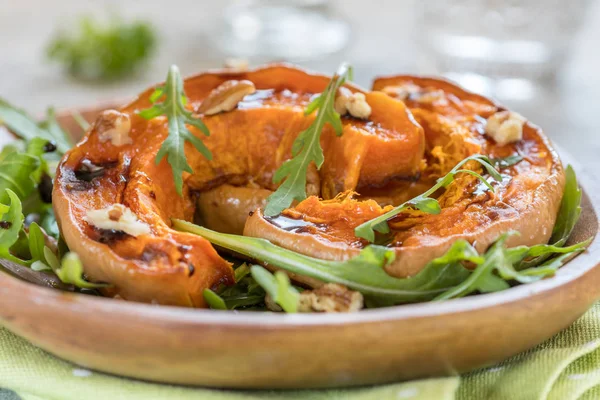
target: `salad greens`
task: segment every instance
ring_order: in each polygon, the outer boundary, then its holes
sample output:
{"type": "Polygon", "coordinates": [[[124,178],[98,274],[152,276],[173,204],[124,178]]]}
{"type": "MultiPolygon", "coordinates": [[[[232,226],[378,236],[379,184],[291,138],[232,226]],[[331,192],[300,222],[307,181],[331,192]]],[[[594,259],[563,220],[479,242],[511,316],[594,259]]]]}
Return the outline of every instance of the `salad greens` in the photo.
{"type": "Polygon", "coordinates": [[[182,220],[173,219],[173,227],[178,230],[196,234],[221,247],[274,266],[289,272],[306,276],[330,283],[339,283],[364,294],[370,307],[430,300],[442,300],[461,297],[477,292],[483,293],[503,290],[516,283],[528,283],[554,275],[557,269],[589,244],[589,240],[567,247],[563,247],[579,216],[580,200],[581,195],[571,166],[567,167],[567,181],[557,221],[559,239],[553,244],[506,248],[506,242],[509,237],[519,233],[509,233],[502,236],[485,252],[480,253],[466,240],[457,240],[444,255],[433,260],[415,276],[407,278],[396,278],[387,274],[384,268],[396,259],[394,249],[376,245],[368,245],[353,258],[346,261],[322,260],[294,252],[276,245],[264,239],[220,233],[182,220]],[[464,267],[467,263],[475,266],[471,269],[464,267]]]}
{"type": "Polygon", "coordinates": [[[68,135],[59,125],[52,109],[48,110],[46,121],[39,124],[22,111],[0,99],[0,121],[22,139],[5,146],[0,153],[0,257],[20,265],[29,267],[34,271],[41,273],[54,273],[64,284],[71,284],[80,288],[94,288],[106,286],[102,284],[93,284],[84,280],[81,262],[75,253],[68,253],[61,259],[62,254],[56,244],[56,240],[60,239],[53,211],[50,203],[51,183],[51,175],[55,169],[49,166],[54,165],[61,153],[71,147],[72,143],[68,135]]]}
{"type": "Polygon", "coordinates": [[[120,79],[132,74],[149,59],[154,52],[157,40],[153,27],[148,23],[139,21],[133,22],[126,22],[114,16],[108,25],[100,24],[89,17],[82,17],[79,23],[79,32],[58,32],[49,44],[47,50],[47,54],[50,59],[61,63],[72,76],[86,79],[109,80],[120,79]]]}
{"type": "Polygon", "coordinates": [[[182,176],[183,172],[193,173],[192,169],[187,162],[184,147],[186,141],[190,142],[208,160],[212,160],[212,154],[202,141],[191,133],[185,125],[190,125],[200,130],[204,135],[209,136],[209,130],[200,118],[196,118],[185,107],[187,100],[184,90],[183,83],[179,70],[176,65],[171,65],[164,85],[158,87],[150,97],[150,101],[155,104],[150,108],[140,111],[139,115],[148,120],[164,115],[168,118],[168,137],[163,143],[156,157],[157,164],[166,156],[171,167],[177,192],[181,195],[183,184],[182,176]],[[161,98],[165,99],[161,102],[156,102],[161,98]]]}
{"type": "Polygon", "coordinates": [[[265,310],[265,296],[268,294],[278,306],[287,312],[296,312],[298,301],[298,289],[292,286],[287,275],[281,271],[276,272],[274,275],[262,267],[257,265],[249,266],[245,263],[235,267],[235,285],[229,287],[222,285],[216,290],[205,289],[203,293],[205,299],[212,309],[229,310],[237,309],[252,310],[265,310]]]}
{"type": "Polygon", "coordinates": [[[349,65],[343,64],[322,93],[316,96],[306,108],[304,114],[307,116],[317,111],[316,117],[308,128],[300,133],[292,145],[292,158],[286,161],[278,168],[273,177],[273,182],[277,184],[283,182],[274,193],[268,197],[264,213],[268,216],[274,216],[290,206],[294,200],[300,201],[306,199],[306,177],[309,166],[313,161],[319,170],[324,162],[324,156],[320,141],[322,132],[327,122],[331,125],[338,136],[342,135],[343,129],[340,114],[335,111],[334,105],[337,91],[347,80],[352,80],[352,69],[349,65]]]}

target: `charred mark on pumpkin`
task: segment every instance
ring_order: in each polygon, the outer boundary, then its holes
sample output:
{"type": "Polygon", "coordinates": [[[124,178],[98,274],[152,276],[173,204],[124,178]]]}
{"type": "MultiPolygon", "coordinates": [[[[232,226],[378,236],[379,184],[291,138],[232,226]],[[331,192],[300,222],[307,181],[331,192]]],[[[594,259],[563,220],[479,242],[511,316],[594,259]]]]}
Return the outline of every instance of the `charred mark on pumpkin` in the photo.
{"type": "Polygon", "coordinates": [[[117,164],[117,162],[112,161],[100,164],[94,164],[91,160],[87,159],[83,159],[80,163],[78,167],[74,171],[75,177],[81,181],[90,182],[94,179],[98,177],[102,177],[105,173],[107,169],[114,168],[117,164]]]}
{"type": "Polygon", "coordinates": [[[324,224],[317,224],[300,219],[295,219],[291,218],[281,215],[271,217],[267,216],[264,217],[267,221],[281,229],[289,232],[296,233],[313,233],[320,228],[324,228],[324,224]]]}
{"type": "Polygon", "coordinates": [[[94,233],[92,239],[103,244],[111,245],[118,241],[124,240],[126,238],[130,236],[126,233],[122,231],[115,230],[109,229],[102,229],[94,227],[93,229],[94,233]]]}

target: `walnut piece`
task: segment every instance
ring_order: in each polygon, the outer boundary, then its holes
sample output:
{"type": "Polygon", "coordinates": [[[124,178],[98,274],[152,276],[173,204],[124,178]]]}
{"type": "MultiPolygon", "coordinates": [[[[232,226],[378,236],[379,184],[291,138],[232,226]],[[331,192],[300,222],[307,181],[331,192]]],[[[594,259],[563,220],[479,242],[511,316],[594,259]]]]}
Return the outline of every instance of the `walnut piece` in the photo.
{"type": "Polygon", "coordinates": [[[85,220],[92,225],[100,229],[121,231],[136,237],[143,234],[150,234],[151,232],[149,225],[143,222],[138,220],[137,216],[131,211],[131,209],[121,204],[114,204],[106,208],[95,210],[89,210],[86,215],[85,220]]]}
{"type": "Polygon", "coordinates": [[[223,112],[227,112],[232,110],[237,107],[238,103],[247,95],[254,93],[256,90],[255,86],[251,81],[245,80],[228,80],[212,90],[208,97],[204,99],[197,112],[206,115],[214,115],[223,112]]]}
{"type": "Polygon", "coordinates": [[[413,83],[405,83],[407,84],[388,86],[384,87],[381,91],[390,96],[402,100],[407,100],[411,95],[416,94],[421,92],[421,88],[413,83]]]}
{"type": "Polygon", "coordinates": [[[106,110],[99,115],[94,125],[95,130],[99,136],[99,140],[103,143],[110,140],[113,145],[119,146],[133,143],[129,135],[131,128],[131,121],[129,115],[125,113],[122,113],[116,110],[106,110]]]}
{"type": "Polygon", "coordinates": [[[328,283],[316,289],[302,292],[300,295],[298,307],[298,312],[354,312],[364,308],[364,300],[362,294],[356,291],[349,290],[348,288],[340,284],[328,283]]]}
{"type": "Polygon", "coordinates": [[[341,87],[338,91],[334,105],[335,111],[342,115],[350,114],[352,117],[363,119],[368,119],[372,112],[371,108],[367,102],[364,94],[359,92],[353,94],[348,88],[341,87]]]}
{"type": "Polygon", "coordinates": [[[526,120],[524,117],[517,113],[509,111],[501,111],[495,113],[487,119],[485,130],[486,134],[497,142],[497,144],[501,146],[522,140],[523,134],[523,126],[526,120]]]}

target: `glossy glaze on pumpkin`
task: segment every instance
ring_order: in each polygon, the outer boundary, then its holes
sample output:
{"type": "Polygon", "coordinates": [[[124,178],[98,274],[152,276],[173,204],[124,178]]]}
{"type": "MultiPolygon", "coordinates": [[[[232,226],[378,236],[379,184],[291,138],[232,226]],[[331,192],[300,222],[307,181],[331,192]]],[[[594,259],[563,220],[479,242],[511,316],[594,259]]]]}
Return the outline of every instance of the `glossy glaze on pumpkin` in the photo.
{"type": "MultiPolygon", "coordinates": [[[[275,65],[247,72],[216,71],[203,74],[184,80],[190,110],[196,110],[213,89],[225,81],[246,79],[254,83],[258,91],[246,97],[233,111],[202,118],[212,134],[207,138],[191,127],[192,133],[200,137],[214,155],[210,162],[187,144],[186,157],[194,171],[193,175],[185,174],[183,196],[177,196],[167,159],[156,165],[154,159],[167,133],[167,119],[161,116],[146,122],[136,112],[149,106],[150,89],[119,111],[129,114],[132,124],[130,135],[132,143],[121,147],[100,140],[93,126],[81,142],[66,154],[59,166],[54,187],[53,202],[58,222],[69,247],[80,255],[84,263],[86,274],[91,280],[109,282],[114,286],[106,294],[120,296],[129,300],[201,307],[205,305],[201,290],[234,282],[230,264],[220,257],[210,243],[202,238],[170,229],[170,218],[193,219],[196,208],[196,198],[209,195],[210,191],[230,187],[265,193],[276,188],[272,181],[273,172],[290,156],[292,142],[315,116],[304,117],[303,112],[312,96],[323,91],[330,78],[312,74],[284,65],[275,65]],[[123,203],[152,228],[152,234],[134,237],[118,232],[98,230],[85,221],[86,211],[105,208],[115,203],[123,203]],[[91,165],[100,171],[92,177],[84,173],[91,165]]],[[[423,129],[417,124],[403,102],[379,92],[368,92],[349,84],[349,90],[364,92],[373,112],[368,121],[343,117],[344,134],[339,139],[329,127],[324,130],[321,142],[325,155],[325,164],[311,182],[314,192],[325,198],[332,198],[342,191],[381,187],[392,181],[413,180],[419,175],[425,148],[423,129]]],[[[198,204],[212,204],[224,195],[217,192],[207,202],[198,204]]],[[[241,230],[238,221],[231,230],[241,230]]]]}

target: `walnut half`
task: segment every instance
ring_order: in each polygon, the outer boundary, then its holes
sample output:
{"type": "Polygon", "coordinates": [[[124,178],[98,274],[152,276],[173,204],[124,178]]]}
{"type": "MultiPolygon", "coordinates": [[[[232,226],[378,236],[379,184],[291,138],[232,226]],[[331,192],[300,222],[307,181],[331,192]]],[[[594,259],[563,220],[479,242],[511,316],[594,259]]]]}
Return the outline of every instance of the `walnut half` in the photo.
{"type": "Polygon", "coordinates": [[[106,110],[100,114],[95,122],[94,127],[100,141],[104,143],[110,140],[114,146],[119,146],[133,143],[129,135],[131,128],[131,121],[129,115],[115,110],[106,110]]]}
{"type": "Polygon", "coordinates": [[[367,102],[364,94],[359,92],[353,94],[348,88],[341,87],[338,91],[334,105],[335,111],[342,115],[349,114],[355,118],[368,119],[372,112],[371,108],[367,102]]]}
{"type": "Polygon", "coordinates": [[[124,232],[132,236],[136,237],[143,234],[150,234],[151,232],[149,225],[139,220],[136,214],[133,213],[131,209],[121,204],[114,204],[106,208],[88,211],[85,218],[86,222],[98,228],[108,230],[112,230],[124,232]]]}
{"type": "Polygon", "coordinates": [[[501,111],[494,114],[487,119],[485,130],[486,134],[497,142],[501,146],[521,140],[523,136],[523,126],[526,120],[524,117],[517,113],[508,111],[501,111]]]}
{"type": "Polygon", "coordinates": [[[354,312],[364,308],[364,300],[362,294],[356,291],[349,290],[348,288],[340,284],[328,283],[316,289],[302,292],[300,295],[298,307],[298,312],[354,312]]]}
{"type": "Polygon", "coordinates": [[[212,90],[208,96],[203,101],[197,111],[199,113],[206,115],[214,115],[223,112],[232,111],[245,96],[254,93],[256,90],[255,86],[251,81],[245,80],[228,80],[212,90]]]}

